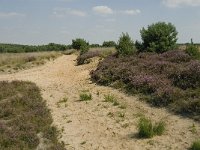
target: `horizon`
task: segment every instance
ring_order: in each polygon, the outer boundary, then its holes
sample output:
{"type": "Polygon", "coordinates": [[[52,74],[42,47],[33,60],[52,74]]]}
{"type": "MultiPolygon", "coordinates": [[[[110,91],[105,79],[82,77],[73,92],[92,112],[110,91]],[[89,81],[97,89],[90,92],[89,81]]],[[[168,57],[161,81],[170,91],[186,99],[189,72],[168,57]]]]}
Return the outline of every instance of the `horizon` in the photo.
{"type": "Polygon", "coordinates": [[[90,43],[101,44],[105,41],[117,41],[122,32],[127,32],[134,41],[141,40],[140,35],[140,31],[143,27],[147,29],[147,26],[160,21],[163,22],[171,22],[176,28],[178,32],[178,39],[177,43],[190,43],[191,37],[195,43],[199,43],[200,35],[200,27],[199,29],[200,21],[200,0],[153,0],[149,2],[145,0],[136,0],[132,1],[128,0],[109,0],[111,1],[103,0],[86,0],[83,2],[80,0],[16,0],[12,3],[7,0],[1,0],[0,11],[0,43],[31,45],[45,45],[51,43],[65,44],[66,45],[70,44],[72,39],[79,38],[83,38],[90,43]]]}

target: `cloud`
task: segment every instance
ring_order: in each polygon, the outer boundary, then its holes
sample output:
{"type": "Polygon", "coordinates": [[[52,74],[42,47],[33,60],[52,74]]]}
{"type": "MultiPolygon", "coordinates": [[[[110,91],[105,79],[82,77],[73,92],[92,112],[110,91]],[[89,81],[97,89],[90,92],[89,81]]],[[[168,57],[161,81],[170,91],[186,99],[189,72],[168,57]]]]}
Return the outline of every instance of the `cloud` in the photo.
{"type": "Polygon", "coordinates": [[[106,15],[113,14],[114,13],[112,9],[107,6],[95,6],[94,8],[93,6],[93,11],[97,13],[102,15],[106,15]]]}
{"type": "Polygon", "coordinates": [[[21,13],[13,12],[0,12],[0,18],[7,18],[20,17],[25,17],[26,15],[21,13]]]}
{"type": "Polygon", "coordinates": [[[133,9],[131,10],[127,10],[121,11],[121,13],[129,15],[137,15],[141,13],[142,12],[138,9],[134,9],[136,10],[133,9]]]}
{"type": "Polygon", "coordinates": [[[72,10],[71,9],[70,14],[81,17],[85,17],[87,14],[85,12],[78,10],[72,10]]]}
{"type": "Polygon", "coordinates": [[[80,17],[84,17],[87,16],[87,13],[83,11],[79,10],[72,9],[68,8],[55,8],[53,12],[53,16],[57,17],[58,18],[62,18],[67,16],[68,15],[72,15],[80,17]]]}
{"type": "Polygon", "coordinates": [[[184,6],[200,6],[200,0],[163,0],[162,3],[168,7],[173,8],[184,6]]]}

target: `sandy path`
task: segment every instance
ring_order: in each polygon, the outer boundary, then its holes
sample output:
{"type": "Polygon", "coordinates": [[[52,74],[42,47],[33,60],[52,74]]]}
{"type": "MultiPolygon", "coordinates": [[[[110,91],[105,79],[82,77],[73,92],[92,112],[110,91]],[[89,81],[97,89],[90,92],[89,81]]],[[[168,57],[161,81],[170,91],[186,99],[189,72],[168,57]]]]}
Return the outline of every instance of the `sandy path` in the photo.
{"type": "Polygon", "coordinates": [[[55,124],[61,132],[61,136],[60,140],[64,141],[67,149],[83,150],[93,150],[97,149],[116,150],[121,149],[125,150],[162,149],[171,149],[182,150],[187,149],[194,140],[200,136],[200,125],[192,120],[173,115],[162,109],[153,108],[143,102],[138,101],[136,97],[128,96],[117,90],[107,87],[99,86],[92,83],[89,79],[89,71],[95,68],[97,63],[93,63],[81,66],[75,66],[76,55],[70,55],[68,56],[62,56],[52,62],[49,62],[43,66],[38,67],[13,74],[5,75],[0,75],[0,80],[22,80],[35,82],[41,89],[42,95],[51,111],[55,124]],[[167,130],[164,135],[155,137],[151,139],[137,139],[137,124],[139,117],[142,114],[155,120],[165,120],[167,125],[167,130]],[[122,109],[117,106],[114,106],[110,103],[103,102],[104,98],[104,95],[109,93],[113,94],[117,97],[120,104],[126,105],[126,109],[122,109]],[[91,93],[93,97],[92,101],[86,102],[79,102],[79,95],[82,90],[87,90],[91,93]],[[68,98],[68,101],[57,106],[57,102],[64,98],[68,98]],[[192,133],[190,130],[194,123],[197,133],[192,133]],[[124,117],[119,115],[125,113],[124,117]]]}

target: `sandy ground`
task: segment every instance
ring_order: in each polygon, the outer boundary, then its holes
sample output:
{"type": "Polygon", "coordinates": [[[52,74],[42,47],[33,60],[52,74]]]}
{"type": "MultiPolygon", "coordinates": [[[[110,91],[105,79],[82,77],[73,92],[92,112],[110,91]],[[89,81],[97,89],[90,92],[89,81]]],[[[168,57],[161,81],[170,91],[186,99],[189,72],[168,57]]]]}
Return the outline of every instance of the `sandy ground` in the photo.
{"type": "Polygon", "coordinates": [[[19,72],[14,74],[0,75],[0,80],[22,80],[35,82],[41,89],[42,95],[51,111],[55,125],[57,126],[61,133],[60,140],[64,142],[68,150],[120,150],[118,149],[127,150],[143,150],[147,149],[152,150],[163,150],[168,149],[179,150],[183,150],[188,148],[194,140],[200,137],[200,125],[192,120],[171,114],[164,109],[154,108],[143,102],[139,101],[137,97],[129,96],[118,90],[108,87],[101,86],[91,83],[89,74],[90,70],[95,69],[97,62],[94,62],[90,64],[80,66],[76,66],[76,55],[69,55],[67,56],[63,56],[42,66],[19,72]],[[141,115],[145,115],[155,121],[162,120],[166,122],[166,132],[161,136],[157,136],[150,139],[139,139],[137,136],[137,124],[141,115]],[[110,103],[104,102],[104,94],[114,94],[120,104],[119,106],[114,106],[110,103]],[[87,102],[79,102],[79,94],[84,90],[89,91],[92,95],[92,100],[87,102]],[[69,100],[65,103],[57,103],[65,97],[69,100]],[[127,107],[124,110],[118,107],[122,105],[127,107]],[[191,131],[196,129],[196,133],[191,131]]]}

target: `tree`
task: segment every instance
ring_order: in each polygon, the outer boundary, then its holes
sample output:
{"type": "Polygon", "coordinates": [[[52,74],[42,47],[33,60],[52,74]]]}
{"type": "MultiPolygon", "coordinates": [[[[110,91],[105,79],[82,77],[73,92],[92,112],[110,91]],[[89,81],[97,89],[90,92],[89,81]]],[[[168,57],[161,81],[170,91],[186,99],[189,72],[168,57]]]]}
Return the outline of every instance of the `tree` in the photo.
{"type": "Polygon", "coordinates": [[[128,33],[122,33],[122,34],[119,39],[118,43],[116,47],[118,54],[125,55],[129,55],[135,53],[136,51],[133,40],[131,38],[128,33]]]}
{"type": "Polygon", "coordinates": [[[115,47],[116,45],[117,44],[113,41],[104,41],[102,45],[102,47],[115,47]]]}
{"type": "Polygon", "coordinates": [[[140,53],[141,52],[145,52],[143,51],[162,53],[173,49],[176,47],[177,37],[178,32],[176,30],[175,26],[170,23],[160,22],[156,23],[148,26],[148,28],[147,29],[143,28],[142,29],[140,32],[142,40],[142,43],[136,41],[136,46],[140,53]]]}
{"type": "Polygon", "coordinates": [[[86,53],[89,49],[89,43],[87,42],[83,39],[77,38],[79,39],[73,40],[72,41],[72,47],[75,49],[80,50],[80,52],[81,54],[86,53]]]}

